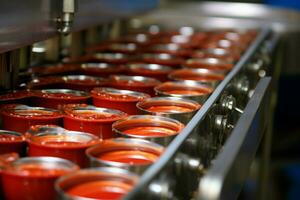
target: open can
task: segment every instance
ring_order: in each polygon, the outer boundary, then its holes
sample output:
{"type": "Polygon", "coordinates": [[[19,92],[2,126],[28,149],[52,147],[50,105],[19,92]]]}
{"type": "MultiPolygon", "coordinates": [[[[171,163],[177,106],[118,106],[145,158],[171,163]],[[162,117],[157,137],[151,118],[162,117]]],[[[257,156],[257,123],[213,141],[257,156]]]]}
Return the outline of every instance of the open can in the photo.
{"type": "Polygon", "coordinates": [[[100,199],[119,200],[133,189],[136,184],[138,180],[138,176],[126,170],[118,168],[106,167],[101,167],[97,168],[92,168],[80,170],[75,172],[71,174],[66,175],[60,178],[56,181],[55,186],[57,192],[60,199],[67,200],[92,199],[100,199]]]}
{"type": "Polygon", "coordinates": [[[163,152],[164,148],[160,145],[146,140],[129,138],[118,138],[114,139],[104,140],[98,144],[94,146],[87,149],[86,153],[90,160],[92,167],[106,166],[122,168],[140,174],[144,171],[151,165],[157,161],[160,156],[163,152]]]}
{"type": "Polygon", "coordinates": [[[130,116],[126,118],[116,121],[112,126],[113,131],[120,137],[135,138],[143,139],[147,140],[166,146],[178,135],[185,126],[177,120],[165,117],[160,116],[148,115],[133,115],[135,116],[130,116]]]}
{"type": "Polygon", "coordinates": [[[193,100],[194,100],[200,103],[204,103],[205,101],[213,91],[213,88],[195,81],[190,81],[186,80],[184,81],[175,81],[165,82],[155,87],[154,89],[157,95],[162,96],[167,96],[178,97],[187,98],[193,100]]]}
{"type": "Polygon", "coordinates": [[[169,78],[172,80],[178,81],[182,81],[187,80],[200,82],[215,88],[225,77],[224,72],[210,70],[204,69],[179,69],[181,70],[176,70],[169,74],[169,78]]]}
{"type": "Polygon", "coordinates": [[[150,96],[154,96],[155,94],[153,88],[159,84],[162,83],[156,79],[147,77],[139,76],[134,76],[118,75],[114,75],[110,77],[110,80],[108,84],[111,87],[119,89],[130,90],[146,93],[150,95],[150,96]]]}
{"type": "Polygon", "coordinates": [[[51,200],[55,199],[56,195],[54,187],[54,184],[57,178],[68,173],[73,172],[79,169],[78,166],[67,160],[59,158],[51,157],[26,157],[17,160],[13,162],[7,167],[3,170],[2,174],[3,192],[4,190],[5,199],[16,200],[42,200],[51,200]]]}
{"type": "Polygon", "coordinates": [[[138,114],[138,110],[136,106],[136,103],[144,99],[149,98],[151,96],[145,93],[126,90],[122,90],[111,88],[94,88],[91,92],[92,100],[94,105],[98,107],[101,107],[115,109],[122,111],[130,115],[138,114]]]}
{"type": "Polygon", "coordinates": [[[90,97],[89,93],[83,91],[66,89],[43,89],[45,90],[36,91],[34,99],[34,105],[50,108],[52,108],[56,109],[65,104],[72,104],[87,103],[90,97]]]}
{"type": "MultiPolygon", "coordinates": [[[[100,139],[96,136],[88,133],[73,131],[63,130],[62,132],[59,126],[56,133],[52,128],[51,132],[44,131],[48,128],[43,131],[33,133],[31,130],[31,135],[27,134],[28,146],[28,156],[49,156],[63,158],[71,161],[75,163],[81,167],[88,167],[89,164],[88,159],[85,154],[85,150],[90,147],[98,143],[100,139]]],[[[42,129],[42,127],[39,128],[42,129]]]]}
{"type": "Polygon", "coordinates": [[[0,153],[3,154],[10,153],[14,152],[22,156],[24,156],[26,153],[26,148],[27,144],[25,136],[22,134],[17,132],[4,130],[0,130],[0,153]]]}
{"type": "Polygon", "coordinates": [[[8,104],[4,106],[3,106],[1,111],[2,121],[2,125],[3,129],[17,132],[24,133],[33,125],[40,125],[45,124],[60,125],[62,122],[63,115],[60,111],[48,108],[38,107],[32,107],[20,104],[8,104]]]}
{"type": "Polygon", "coordinates": [[[86,105],[69,104],[63,108],[65,113],[64,120],[64,128],[75,131],[87,132],[95,135],[102,139],[110,138],[114,137],[112,130],[112,123],[127,116],[127,114],[123,112],[118,110],[98,107],[86,105]]]}
{"type": "Polygon", "coordinates": [[[196,112],[200,109],[201,105],[195,101],[187,99],[175,97],[155,97],[153,98],[145,99],[145,100],[138,103],[137,106],[140,110],[142,114],[146,114],[162,116],[167,117],[178,120],[184,124],[187,124],[196,112]]]}

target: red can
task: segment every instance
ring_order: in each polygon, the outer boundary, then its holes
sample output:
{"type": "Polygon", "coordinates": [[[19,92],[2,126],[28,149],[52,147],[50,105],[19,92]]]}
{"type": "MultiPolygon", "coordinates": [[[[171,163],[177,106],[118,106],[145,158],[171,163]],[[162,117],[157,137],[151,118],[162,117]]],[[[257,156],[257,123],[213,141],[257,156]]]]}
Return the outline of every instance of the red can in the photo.
{"type": "Polygon", "coordinates": [[[120,65],[108,63],[84,63],[82,64],[81,65],[80,72],[83,74],[87,75],[100,76],[106,77],[110,75],[119,74],[123,73],[125,70],[125,69],[124,65],[120,65]]]}
{"type": "Polygon", "coordinates": [[[141,76],[136,76],[116,75],[112,75],[114,76],[110,76],[110,80],[108,84],[111,87],[119,89],[130,90],[146,93],[152,96],[156,95],[155,94],[153,88],[159,84],[162,83],[156,79],[152,78],[145,77],[141,76]]]}
{"type": "Polygon", "coordinates": [[[144,52],[153,53],[164,53],[180,57],[187,57],[191,55],[192,54],[192,50],[190,49],[184,48],[180,45],[175,43],[166,43],[162,44],[155,44],[150,46],[144,50],[144,52]]]}
{"type": "Polygon", "coordinates": [[[90,54],[86,55],[73,59],[72,59],[67,62],[79,63],[94,62],[101,62],[115,64],[125,64],[135,58],[132,55],[120,53],[96,53],[94,54],[90,54]]]}
{"type": "Polygon", "coordinates": [[[200,109],[201,105],[195,101],[183,98],[173,97],[153,97],[155,98],[150,98],[140,102],[137,105],[142,114],[148,114],[162,116],[172,118],[177,120],[185,124],[187,124],[196,112],[200,109]]]}
{"type": "Polygon", "coordinates": [[[240,59],[240,53],[236,51],[231,51],[226,49],[220,48],[209,48],[211,49],[206,49],[198,50],[194,51],[191,55],[191,57],[196,58],[215,58],[225,60],[230,62],[234,62],[240,59]]]}
{"type": "Polygon", "coordinates": [[[122,169],[116,168],[103,167],[101,168],[92,168],[88,169],[80,170],[76,172],[62,177],[57,181],[55,186],[60,198],[63,199],[75,200],[82,199],[88,199],[93,200],[97,199],[102,200],[119,200],[129,192],[134,186],[138,180],[138,176],[127,171],[122,169]]]}
{"type": "Polygon", "coordinates": [[[10,93],[5,94],[1,95],[0,96],[0,104],[10,104],[14,103],[23,104],[29,103],[30,99],[33,95],[31,91],[29,90],[20,90],[18,91],[13,91],[10,93]]]}
{"type": "Polygon", "coordinates": [[[195,81],[176,81],[170,82],[172,81],[168,82],[165,82],[159,85],[154,88],[157,94],[163,96],[169,96],[187,98],[202,103],[206,100],[213,91],[213,88],[203,84],[201,84],[195,81]]]}
{"type": "Polygon", "coordinates": [[[3,199],[4,199],[3,189],[2,182],[2,172],[6,167],[10,165],[10,163],[15,161],[15,160],[19,159],[19,155],[16,153],[6,153],[4,154],[0,154],[0,181],[1,179],[0,184],[0,198],[3,199]]]}
{"type": "Polygon", "coordinates": [[[3,127],[3,129],[24,133],[33,125],[52,124],[56,125],[60,125],[62,122],[63,115],[60,111],[52,109],[40,107],[30,107],[25,105],[17,104],[8,104],[4,106],[3,105],[1,112],[3,127]]]}
{"type": "Polygon", "coordinates": [[[88,105],[79,105],[71,104],[64,107],[64,110],[66,114],[64,118],[64,127],[69,130],[87,132],[95,135],[102,139],[110,138],[114,137],[111,129],[112,123],[127,116],[127,114],[121,111],[112,109],[104,108],[97,107],[88,105]]]}
{"type": "Polygon", "coordinates": [[[56,109],[65,104],[70,104],[87,103],[90,97],[90,96],[87,92],[75,90],[65,89],[46,89],[44,90],[36,91],[35,97],[34,100],[34,105],[39,106],[56,109]]]}
{"type": "Polygon", "coordinates": [[[214,58],[193,58],[187,60],[183,63],[183,67],[190,68],[203,68],[211,70],[221,70],[228,71],[232,69],[233,67],[233,63],[225,60],[214,58]]]}
{"type": "Polygon", "coordinates": [[[79,66],[80,65],[72,64],[56,64],[58,65],[43,66],[39,67],[35,67],[29,68],[28,73],[30,74],[41,75],[39,76],[48,75],[62,75],[69,74],[73,73],[78,70],[79,66]]]}
{"type": "Polygon", "coordinates": [[[88,47],[87,47],[85,51],[88,53],[105,52],[117,53],[121,53],[132,54],[137,53],[138,49],[138,47],[136,43],[123,43],[113,42],[110,42],[106,43],[100,44],[88,47]]]}
{"type": "Polygon", "coordinates": [[[34,78],[26,84],[26,87],[30,89],[43,89],[56,88],[60,88],[64,81],[61,76],[48,76],[46,77],[38,77],[34,78]]]}
{"type": "Polygon", "coordinates": [[[91,92],[93,103],[95,106],[100,107],[115,109],[122,111],[128,114],[133,115],[138,113],[138,110],[136,106],[136,103],[147,98],[150,98],[150,95],[144,93],[131,91],[129,90],[120,90],[112,88],[94,88],[91,92]]]}
{"type": "Polygon", "coordinates": [[[29,136],[28,137],[28,156],[47,156],[58,157],[66,159],[71,161],[75,163],[79,166],[83,168],[88,167],[89,163],[88,159],[85,154],[85,150],[89,147],[93,146],[99,142],[99,138],[96,136],[88,133],[73,131],[64,130],[63,133],[60,128],[56,133],[44,131],[37,132],[29,136]]]}
{"type": "Polygon", "coordinates": [[[86,152],[90,159],[92,167],[101,166],[108,166],[113,167],[124,168],[134,172],[140,174],[147,169],[147,168],[158,160],[164,149],[161,145],[145,140],[132,138],[118,138],[114,139],[104,140],[99,144],[89,148],[86,152]]]}
{"type": "Polygon", "coordinates": [[[25,155],[27,145],[25,136],[24,136],[20,133],[12,131],[0,130],[0,153],[3,154],[10,153],[14,152],[19,154],[20,155],[25,155]]]}
{"type": "Polygon", "coordinates": [[[186,69],[176,70],[169,74],[169,78],[176,81],[189,80],[195,81],[207,84],[208,85],[214,87],[216,87],[220,81],[222,81],[225,77],[224,72],[208,70],[207,69],[203,69],[199,68],[201,69],[186,69]]]}
{"type": "Polygon", "coordinates": [[[127,70],[129,75],[138,76],[142,76],[154,78],[163,82],[168,80],[168,74],[172,72],[173,70],[170,66],[154,64],[135,63],[133,63],[127,65],[127,70]]]}
{"type": "Polygon", "coordinates": [[[65,81],[63,85],[63,88],[71,89],[76,90],[89,91],[96,87],[99,87],[104,86],[107,84],[108,80],[104,78],[97,77],[84,75],[70,75],[68,76],[64,76],[63,79],[65,81]]]}
{"type": "Polygon", "coordinates": [[[179,67],[184,61],[185,60],[181,57],[175,56],[171,54],[163,53],[153,54],[155,53],[148,53],[146,54],[141,54],[139,60],[139,61],[147,63],[154,64],[165,65],[173,67],[179,67]]]}
{"type": "Polygon", "coordinates": [[[166,146],[175,138],[175,136],[179,134],[185,126],[178,121],[170,118],[158,116],[150,115],[133,115],[135,116],[130,116],[123,119],[119,120],[112,125],[113,131],[122,137],[136,138],[149,140],[156,143],[166,146]]]}
{"type": "Polygon", "coordinates": [[[25,157],[27,158],[22,158],[11,163],[8,167],[3,170],[2,175],[2,180],[5,199],[14,200],[42,200],[53,200],[56,196],[54,186],[55,180],[59,177],[68,173],[73,172],[79,169],[78,166],[67,160],[59,158],[51,157],[25,157]]]}

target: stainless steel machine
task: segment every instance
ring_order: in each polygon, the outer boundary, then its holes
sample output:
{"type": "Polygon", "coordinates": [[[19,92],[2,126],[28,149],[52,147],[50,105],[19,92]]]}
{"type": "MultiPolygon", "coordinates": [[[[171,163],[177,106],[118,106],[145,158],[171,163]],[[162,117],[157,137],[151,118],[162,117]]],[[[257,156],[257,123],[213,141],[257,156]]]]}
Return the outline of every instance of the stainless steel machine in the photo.
{"type": "MultiPolygon", "coordinates": [[[[144,172],[134,190],[127,195],[124,199],[233,199],[237,198],[249,173],[251,164],[258,160],[259,181],[258,198],[267,199],[267,186],[270,145],[272,130],[273,112],[276,101],[276,85],[282,63],[289,63],[285,70],[292,69],[299,58],[292,52],[287,58],[283,51],[292,51],[286,45],[295,32],[299,32],[300,14],[296,12],[270,8],[262,5],[235,3],[208,2],[196,3],[164,1],[160,2],[153,0],[133,0],[129,1],[115,0],[111,1],[99,0],[84,1],[80,0],[32,0],[24,2],[12,1],[0,2],[1,17],[0,48],[0,87],[3,92],[13,90],[22,80],[32,76],[23,72],[27,67],[34,64],[60,62],[64,56],[75,57],[81,55],[85,46],[109,38],[114,38],[130,30],[148,26],[159,25],[169,29],[187,26],[203,29],[233,28],[238,30],[247,29],[258,29],[258,35],[236,64],[233,69],[219,85],[197,113],[189,122],[181,134],[177,136],[167,148],[159,160],[144,172]]],[[[292,48],[299,48],[294,43],[292,48]]]]}

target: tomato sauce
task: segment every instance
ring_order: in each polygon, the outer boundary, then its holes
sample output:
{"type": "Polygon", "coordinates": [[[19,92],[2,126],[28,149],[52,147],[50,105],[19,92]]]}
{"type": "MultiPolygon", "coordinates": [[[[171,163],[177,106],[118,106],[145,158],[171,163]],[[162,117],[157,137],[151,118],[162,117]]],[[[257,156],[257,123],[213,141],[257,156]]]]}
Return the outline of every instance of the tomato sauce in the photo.
{"type": "Polygon", "coordinates": [[[194,108],[181,106],[173,105],[154,105],[156,106],[151,106],[145,109],[148,111],[158,113],[179,113],[192,112],[198,109],[199,108],[194,108]]]}
{"type": "Polygon", "coordinates": [[[228,71],[232,69],[233,65],[231,62],[226,61],[218,59],[210,58],[206,58],[208,59],[190,59],[186,60],[183,64],[184,67],[191,68],[202,68],[214,70],[226,70],[228,71]]]}
{"type": "Polygon", "coordinates": [[[91,75],[96,76],[106,77],[110,75],[116,74],[120,74],[125,71],[125,69],[124,65],[117,65],[106,63],[85,63],[81,65],[81,71],[80,69],[81,74],[87,75],[91,75]]]}
{"type": "Polygon", "coordinates": [[[19,104],[9,104],[2,107],[1,113],[3,124],[3,129],[8,130],[24,133],[33,125],[41,125],[45,124],[60,125],[62,121],[62,117],[63,117],[62,113],[56,110],[50,110],[42,108],[33,107],[29,107],[19,104]]]}
{"type": "Polygon", "coordinates": [[[109,161],[123,163],[134,165],[147,165],[155,162],[159,157],[159,155],[153,153],[139,150],[131,150],[127,149],[129,150],[124,150],[110,151],[101,153],[98,157],[98,159],[105,161],[109,161]]]}
{"type": "MultiPolygon", "coordinates": [[[[51,200],[55,199],[56,195],[54,188],[54,183],[58,177],[78,169],[77,165],[60,166],[55,162],[51,161],[43,162],[36,162],[36,161],[20,163],[22,159],[14,162],[2,172],[2,180],[5,199],[16,200],[42,200],[51,200]]],[[[32,158],[24,158],[27,159],[34,159],[32,158]]]]}
{"type": "Polygon", "coordinates": [[[70,188],[65,192],[70,196],[83,197],[91,199],[104,200],[116,200],[120,199],[125,195],[133,188],[132,184],[128,184],[128,183],[115,180],[95,180],[97,181],[93,181],[80,184],[70,188]]]}
{"type": "Polygon", "coordinates": [[[62,158],[67,159],[77,164],[81,167],[87,167],[89,163],[87,158],[85,154],[85,150],[89,147],[94,145],[98,143],[98,138],[94,136],[90,135],[84,136],[89,137],[87,141],[86,137],[84,141],[79,141],[80,137],[76,134],[72,135],[70,132],[70,135],[50,135],[46,134],[42,135],[36,135],[29,137],[28,154],[30,156],[49,156],[58,157],[62,158]]]}
{"type": "Polygon", "coordinates": [[[76,107],[71,108],[67,108],[64,110],[66,114],[64,118],[64,127],[69,130],[79,131],[91,133],[101,138],[102,139],[114,137],[111,128],[112,123],[127,116],[127,114],[123,112],[116,110],[104,108],[98,108],[90,106],[92,109],[86,109],[86,106],[76,107]]]}
{"type": "Polygon", "coordinates": [[[1,131],[0,129],[0,150],[1,154],[15,152],[19,154],[20,155],[25,155],[26,145],[26,138],[20,133],[11,132],[7,131],[1,131]]]}
{"type": "Polygon", "coordinates": [[[149,95],[144,93],[125,90],[120,90],[109,88],[95,88],[95,89],[91,91],[93,103],[95,106],[109,108],[120,110],[126,113],[131,115],[138,114],[138,110],[136,106],[136,103],[142,100],[150,97],[149,95]]]}

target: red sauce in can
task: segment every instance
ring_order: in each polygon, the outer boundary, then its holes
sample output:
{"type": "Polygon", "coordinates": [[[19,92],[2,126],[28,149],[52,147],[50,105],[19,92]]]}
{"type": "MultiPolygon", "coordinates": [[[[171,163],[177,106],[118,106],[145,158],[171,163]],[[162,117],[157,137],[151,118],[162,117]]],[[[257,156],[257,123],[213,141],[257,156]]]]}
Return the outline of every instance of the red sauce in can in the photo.
{"type": "Polygon", "coordinates": [[[20,155],[25,155],[26,142],[26,138],[21,133],[6,131],[1,131],[0,129],[0,151],[2,154],[7,153],[15,152],[19,154],[20,155]]]}
{"type": "Polygon", "coordinates": [[[87,103],[88,99],[89,101],[90,96],[88,93],[81,91],[76,90],[60,89],[51,89],[49,90],[45,90],[37,91],[36,93],[36,97],[32,100],[34,101],[34,105],[39,106],[56,109],[60,107],[61,105],[68,104],[87,103]]]}
{"type": "Polygon", "coordinates": [[[155,89],[161,93],[169,95],[178,95],[197,96],[206,95],[212,93],[213,89],[209,88],[210,87],[200,86],[186,85],[182,83],[182,84],[174,82],[166,82],[156,87],[155,89]]]}
{"type": "Polygon", "coordinates": [[[203,68],[213,70],[225,70],[227,71],[232,69],[233,65],[232,63],[224,60],[213,58],[207,58],[203,59],[189,59],[184,62],[186,63],[183,63],[183,66],[189,68],[203,68]]]}
{"type": "Polygon", "coordinates": [[[149,78],[141,76],[125,76],[121,75],[119,76],[112,76],[108,85],[114,88],[122,89],[126,90],[130,90],[147,93],[148,94],[152,96],[154,96],[154,92],[153,88],[161,82],[153,78],[149,78]]]}
{"type": "MultiPolygon", "coordinates": [[[[47,163],[39,162],[35,162],[35,161],[19,164],[22,160],[27,159],[35,159],[33,158],[24,158],[14,162],[2,172],[2,176],[4,192],[6,199],[14,200],[18,200],[22,199],[27,200],[51,200],[55,199],[56,195],[54,188],[54,183],[57,178],[63,175],[74,171],[79,168],[75,165],[66,167],[60,166],[55,162],[47,161],[47,163]]],[[[39,157],[46,159],[50,157],[39,157]]]]}
{"type": "Polygon", "coordinates": [[[139,127],[135,127],[128,129],[124,130],[123,133],[133,135],[141,136],[158,137],[162,137],[174,135],[178,133],[178,131],[163,127],[146,126],[143,126],[139,127]]]}
{"type": "Polygon", "coordinates": [[[57,110],[41,108],[39,107],[29,107],[24,105],[18,104],[8,104],[3,107],[2,108],[1,112],[3,124],[3,128],[6,130],[16,131],[17,132],[24,133],[33,125],[40,125],[47,124],[60,125],[63,117],[62,113],[57,110]]]}
{"type": "Polygon", "coordinates": [[[73,64],[61,64],[57,65],[51,66],[33,67],[28,70],[28,73],[32,74],[45,75],[51,75],[62,74],[66,74],[74,72],[79,69],[79,65],[73,64]]]}
{"type": "Polygon", "coordinates": [[[121,182],[116,180],[98,180],[90,182],[80,184],[70,188],[66,192],[68,195],[76,197],[83,197],[91,199],[104,200],[116,200],[120,199],[130,191],[133,187],[132,185],[125,182],[121,182]]]}
{"type": "Polygon", "coordinates": [[[59,88],[64,82],[62,78],[63,77],[57,76],[49,76],[45,77],[38,77],[33,79],[28,83],[27,84],[27,88],[32,89],[44,89],[55,88],[59,88]]]}
{"type": "Polygon", "coordinates": [[[64,108],[66,114],[64,118],[64,126],[66,129],[91,133],[101,138],[102,139],[114,137],[111,128],[112,123],[127,116],[127,114],[123,112],[116,110],[106,108],[102,108],[91,106],[83,105],[77,106],[79,105],[69,105],[64,108]]]}
{"type": "Polygon", "coordinates": [[[184,69],[182,70],[177,70],[170,74],[170,78],[174,79],[175,80],[190,80],[206,82],[213,81],[219,81],[223,80],[225,76],[223,74],[210,71],[203,69],[194,70],[190,69],[184,69]]]}
{"type": "Polygon", "coordinates": [[[76,90],[89,91],[95,87],[103,86],[107,84],[107,80],[106,79],[92,76],[78,75],[73,75],[69,76],[64,76],[63,79],[66,82],[63,84],[63,88],[71,89],[76,90]]]}
{"type": "Polygon", "coordinates": [[[136,107],[136,103],[140,101],[150,97],[148,94],[126,90],[119,90],[111,88],[94,88],[91,92],[93,100],[93,103],[95,106],[109,108],[120,110],[128,114],[129,114],[133,115],[138,113],[138,109],[136,107]]]}
{"type": "Polygon", "coordinates": [[[81,68],[80,70],[81,74],[97,76],[106,77],[110,75],[116,74],[120,74],[125,71],[125,67],[122,65],[118,65],[107,63],[83,63],[82,65],[81,63],[81,68]]]}
{"type": "Polygon", "coordinates": [[[110,151],[101,153],[98,157],[98,159],[106,161],[111,161],[116,162],[129,164],[136,165],[147,165],[155,162],[159,157],[160,156],[154,153],[139,150],[135,150],[131,149],[133,150],[122,150],[110,151]]]}
{"type": "Polygon", "coordinates": [[[91,135],[84,135],[88,133],[83,133],[73,134],[70,131],[70,135],[66,134],[65,135],[61,134],[53,135],[55,134],[37,134],[30,137],[28,143],[29,143],[28,152],[28,156],[49,156],[58,157],[62,158],[67,159],[77,164],[81,167],[87,167],[89,163],[88,164],[88,159],[85,154],[85,150],[89,147],[94,145],[98,143],[99,139],[95,136],[91,135]],[[81,138],[82,136],[83,140],[80,140],[81,138]]]}
{"type": "Polygon", "coordinates": [[[26,103],[30,100],[27,100],[33,95],[31,91],[27,90],[23,90],[21,91],[13,91],[13,92],[1,95],[0,96],[0,104],[17,103],[26,103]]]}
{"type": "Polygon", "coordinates": [[[158,113],[179,113],[192,112],[200,108],[193,108],[187,107],[176,105],[154,105],[156,106],[151,106],[147,108],[147,111],[158,113]]]}

